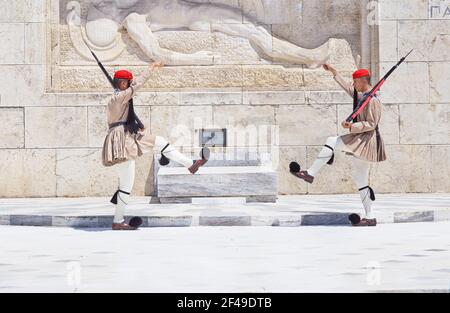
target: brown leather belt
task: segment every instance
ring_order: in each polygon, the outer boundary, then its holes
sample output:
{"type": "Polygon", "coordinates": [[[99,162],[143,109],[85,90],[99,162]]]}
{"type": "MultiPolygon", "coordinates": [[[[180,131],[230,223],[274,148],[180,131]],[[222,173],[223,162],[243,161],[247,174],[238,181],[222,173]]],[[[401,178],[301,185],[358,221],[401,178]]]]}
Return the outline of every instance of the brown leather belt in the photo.
{"type": "Polygon", "coordinates": [[[126,122],[118,122],[110,124],[109,125],[109,129],[122,125],[126,125],[126,122]]]}

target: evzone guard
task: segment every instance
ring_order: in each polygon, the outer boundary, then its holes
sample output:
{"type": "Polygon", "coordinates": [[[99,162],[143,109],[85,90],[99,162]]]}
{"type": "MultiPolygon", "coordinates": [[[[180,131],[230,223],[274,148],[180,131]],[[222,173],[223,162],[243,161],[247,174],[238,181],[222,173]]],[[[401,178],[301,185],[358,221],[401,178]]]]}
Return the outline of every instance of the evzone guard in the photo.
{"type": "MultiPolygon", "coordinates": [[[[379,125],[381,117],[382,107],[380,100],[373,94],[371,98],[357,116],[350,121],[347,120],[342,122],[342,127],[349,131],[347,135],[339,136],[329,137],[314,163],[306,170],[300,170],[299,164],[295,162],[290,163],[290,169],[291,173],[308,183],[312,184],[320,169],[326,164],[333,164],[335,152],[340,151],[352,156],[352,176],[360,195],[364,209],[364,217],[361,219],[359,215],[355,214],[350,215],[350,220],[354,226],[376,226],[377,221],[372,210],[372,204],[375,199],[375,194],[373,190],[369,185],[369,171],[371,162],[381,162],[386,160],[385,148],[384,143],[379,130],[379,125]]],[[[335,80],[354,100],[354,111],[361,99],[367,98],[372,89],[370,83],[370,74],[368,70],[364,69],[359,69],[353,73],[353,85],[344,80],[342,76],[330,64],[324,64],[324,69],[332,73],[335,80]]]]}
{"type": "Polygon", "coordinates": [[[203,148],[201,154],[201,159],[193,160],[179,152],[162,137],[153,135],[144,135],[144,126],[134,112],[133,97],[148,79],[152,71],[163,66],[160,62],[151,64],[141,77],[134,79],[133,74],[125,70],[116,71],[113,80],[108,76],[104,68],[100,66],[114,86],[114,92],[107,106],[107,119],[109,130],[104,141],[102,152],[102,162],[105,167],[117,167],[119,178],[119,188],[110,201],[115,205],[115,214],[112,226],[112,230],[135,230],[143,221],[138,217],[130,220],[129,224],[125,223],[124,216],[126,207],[133,187],[135,176],[135,160],[143,155],[156,149],[162,153],[161,165],[166,165],[170,159],[186,167],[194,175],[207,161],[209,157],[209,149],[203,148]]]}

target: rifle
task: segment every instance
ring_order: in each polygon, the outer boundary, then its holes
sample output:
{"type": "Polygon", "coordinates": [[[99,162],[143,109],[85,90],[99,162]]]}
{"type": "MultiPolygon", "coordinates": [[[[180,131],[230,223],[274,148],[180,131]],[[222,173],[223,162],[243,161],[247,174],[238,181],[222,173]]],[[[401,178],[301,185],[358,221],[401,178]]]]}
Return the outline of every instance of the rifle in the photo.
{"type": "Polygon", "coordinates": [[[114,90],[115,88],[113,79],[106,70],[103,65],[99,60],[94,52],[90,49],[89,49],[94,58],[97,62],[97,63],[104,74],[110,83],[113,88],[114,90]]]}
{"type": "MultiPolygon", "coordinates": [[[[133,99],[130,99],[129,106],[129,110],[128,114],[129,116],[126,125],[130,132],[135,133],[136,133],[138,129],[143,129],[145,128],[144,124],[143,124],[135,113],[134,110],[133,99]]],[[[114,90],[115,89],[116,89],[113,78],[112,78],[99,60],[94,52],[90,49],[89,49],[94,58],[102,71],[110,83],[114,90]]]]}
{"type": "Polygon", "coordinates": [[[387,79],[405,60],[412,52],[413,48],[407,55],[400,59],[400,61],[388,71],[386,75],[379,81],[365,97],[360,100],[357,106],[352,113],[345,121],[350,122],[358,116],[368,104],[370,101],[375,95],[387,79]]]}

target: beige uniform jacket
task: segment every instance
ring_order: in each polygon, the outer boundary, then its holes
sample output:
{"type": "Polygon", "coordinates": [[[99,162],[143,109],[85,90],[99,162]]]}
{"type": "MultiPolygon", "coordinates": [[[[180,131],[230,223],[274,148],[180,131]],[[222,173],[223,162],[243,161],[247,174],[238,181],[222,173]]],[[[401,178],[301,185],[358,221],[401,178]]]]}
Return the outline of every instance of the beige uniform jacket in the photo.
{"type": "Polygon", "coordinates": [[[112,125],[114,124],[127,121],[129,106],[129,101],[148,79],[152,69],[147,69],[142,76],[134,80],[129,88],[123,91],[116,91],[109,101],[107,108],[107,121],[110,128],[105,138],[102,151],[102,161],[104,166],[111,166],[126,161],[130,159],[134,159],[149,151],[153,151],[155,137],[146,135],[142,131],[136,134],[132,134],[126,131],[123,125],[112,125]]]}
{"type": "MultiPolygon", "coordinates": [[[[374,97],[357,118],[357,121],[352,124],[349,134],[341,136],[344,143],[354,156],[367,161],[374,162],[380,162],[386,160],[385,148],[383,140],[379,132],[378,127],[381,117],[382,105],[378,98],[374,97]]],[[[352,85],[344,80],[338,73],[334,78],[339,85],[353,98],[354,89],[352,85]]],[[[358,99],[364,96],[362,93],[358,93],[358,99]]]]}

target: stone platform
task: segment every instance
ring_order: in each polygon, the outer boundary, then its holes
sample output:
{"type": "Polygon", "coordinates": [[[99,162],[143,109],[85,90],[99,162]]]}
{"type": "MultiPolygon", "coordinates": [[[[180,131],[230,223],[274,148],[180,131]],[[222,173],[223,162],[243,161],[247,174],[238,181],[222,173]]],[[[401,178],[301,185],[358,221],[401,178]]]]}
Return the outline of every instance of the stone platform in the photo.
{"type": "Polygon", "coordinates": [[[201,167],[197,173],[193,175],[185,168],[171,162],[168,167],[160,167],[158,163],[159,155],[155,159],[155,168],[157,173],[155,182],[157,197],[152,199],[152,203],[192,203],[193,199],[198,198],[223,198],[238,197],[245,198],[247,203],[256,202],[276,202],[278,190],[278,177],[277,173],[268,163],[263,161],[265,157],[259,157],[254,160],[245,159],[243,160],[225,160],[221,155],[219,160],[217,154],[211,154],[211,158],[205,166],[201,167]]]}
{"type": "Polygon", "coordinates": [[[158,173],[158,179],[157,190],[159,199],[161,203],[192,203],[192,198],[205,197],[245,197],[247,202],[276,202],[277,196],[277,173],[269,167],[263,167],[257,166],[253,167],[237,166],[224,166],[220,167],[202,167],[196,175],[192,175],[184,168],[179,167],[169,168],[162,168],[158,173]]]}
{"type": "MultiPolygon", "coordinates": [[[[133,197],[126,213],[130,216],[141,216],[144,220],[143,227],[179,227],[202,226],[273,226],[288,227],[322,225],[349,225],[347,218],[349,213],[362,213],[360,200],[358,194],[347,195],[293,196],[279,196],[277,203],[245,203],[245,198],[224,198],[220,199],[196,198],[189,204],[158,204],[148,205],[148,197],[133,197]]],[[[108,198],[67,198],[33,199],[0,199],[0,225],[51,226],[89,228],[109,228],[112,222],[114,209],[108,198]]],[[[373,207],[379,224],[390,223],[431,222],[450,221],[450,194],[377,194],[377,200],[373,207]]]]}

